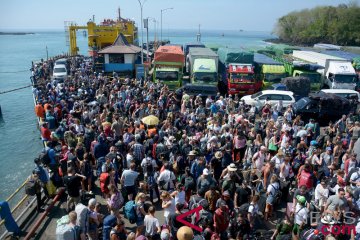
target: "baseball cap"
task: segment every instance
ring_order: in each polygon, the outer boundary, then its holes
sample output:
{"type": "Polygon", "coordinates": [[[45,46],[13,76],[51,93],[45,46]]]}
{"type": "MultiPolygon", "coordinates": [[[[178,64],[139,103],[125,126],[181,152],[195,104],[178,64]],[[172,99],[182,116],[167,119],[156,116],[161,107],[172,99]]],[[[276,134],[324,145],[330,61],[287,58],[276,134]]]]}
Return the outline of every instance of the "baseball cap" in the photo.
{"type": "Polygon", "coordinates": [[[306,203],[306,198],[303,196],[299,195],[298,194],[296,198],[299,203],[304,204],[306,203]]]}
{"type": "Polygon", "coordinates": [[[203,175],[209,175],[209,171],[206,167],[203,171],[203,175]]]}

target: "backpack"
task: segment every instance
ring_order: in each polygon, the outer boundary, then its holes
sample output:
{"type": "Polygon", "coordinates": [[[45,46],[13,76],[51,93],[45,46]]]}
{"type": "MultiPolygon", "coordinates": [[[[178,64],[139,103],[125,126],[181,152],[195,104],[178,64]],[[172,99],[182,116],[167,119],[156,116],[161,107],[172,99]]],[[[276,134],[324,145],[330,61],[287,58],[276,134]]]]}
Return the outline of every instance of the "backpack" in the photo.
{"type": "Polygon", "coordinates": [[[26,182],[25,187],[25,193],[30,196],[32,196],[36,195],[36,182],[33,180],[30,179],[26,182]]]}
{"type": "Polygon", "coordinates": [[[110,177],[109,173],[105,172],[103,173],[101,173],[100,176],[99,180],[100,184],[100,188],[102,193],[108,193],[109,191],[108,186],[110,181],[110,177]]]}
{"type": "Polygon", "coordinates": [[[274,189],[275,190],[275,194],[273,196],[275,200],[275,202],[279,202],[282,196],[282,191],[281,193],[280,188],[275,188],[275,187],[272,183],[271,185],[274,189]]]}
{"type": "Polygon", "coordinates": [[[238,209],[238,213],[242,216],[246,216],[248,212],[249,208],[252,204],[248,203],[245,203],[241,205],[238,209]]]}
{"type": "Polygon", "coordinates": [[[75,211],[77,215],[76,225],[80,226],[82,233],[86,234],[88,232],[89,224],[89,216],[90,212],[88,208],[84,205],[81,203],[80,203],[76,205],[75,210],[75,211]]]}
{"type": "Polygon", "coordinates": [[[185,179],[184,188],[185,186],[185,191],[192,190],[194,190],[195,186],[195,184],[194,180],[191,176],[187,176],[185,179]]]}
{"type": "Polygon", "coordinates": [[[77,231],[76,227],[78,226],[71,226],[67,224],[62,224],[64,225],[58,225],[56,228],[56,240],[77,240],[77,231]]]}
{"type": "Polygon", "coordinates": [[[125,204],[124,209],[124,217],[128,219],[131,224],[134,224],[136,222],[137,218],[136,209],[136,205],[134,201],[129,201],[125,204]]]}
{"type": "Polygon", "coordinates": [[[120,209],[121,208],[123,203],[124,203],[124,199],[121,193],[119,192],[118,191],[115,195],[115,196],[111,202],[110,208],[116,210],[120,209]]]}
{"type": "MultiPolygon", "coordinates": [[[[359,171],[359,168],[355,167],[351,169],[348,173],[345,179],[346,185],[349,185],[350,183],[350,179],[352,174],[359,171]]],[[[357,179],[356,177],[355,181],[359,179],[360,178],[360,174],[358,172],[357,174],[357,179]]]]}
{"type": "Polygon", "coordinates": [[[41,153],[40,152],[39,158],[42,163],[42,164],[46,166],[50,164],[51,160],[48,153],[49,153],[49,150],[44,149],[41,153]]]}
{"type": "Polygon", "coordinates": [[[206,199],[201,198],[199,201],[196,201],[195,197],[193,197],[192,199],[193,205],[192,203],[191,210],[192,210],[200,206],[202,202],[205,202],[203,201],[207,202],[206,199]]]}

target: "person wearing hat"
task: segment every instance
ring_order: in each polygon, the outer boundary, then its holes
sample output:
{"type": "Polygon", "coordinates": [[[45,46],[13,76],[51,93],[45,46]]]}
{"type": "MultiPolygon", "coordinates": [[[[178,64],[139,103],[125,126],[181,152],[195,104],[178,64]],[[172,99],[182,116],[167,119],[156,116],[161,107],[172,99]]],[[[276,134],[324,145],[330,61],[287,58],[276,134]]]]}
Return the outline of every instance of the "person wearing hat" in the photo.
{"type": "Polygon", "coordinates": [[[178,240],[192,240],[194,236],[193,230],[189,227],[187,226],[183,226],[178,230],[176,235],[178,240]]]}
{"type": "Polygon", "coordinates": [[[215,232],[219,234],[222,238],[226,238],[227,231],[226,233],[226,231],[229,225],[230,219],[230,212],[228,207],[225,201],[221,200],[219,203],[219,207],[218,208],[215,212],[213,218],[214,224],[214,228],[215,232]]]}
{"type": "Polygon", "coordinates": [[[293,235],[293,239],[299,239],[299,234],[301,231],[305,226],[308,218],[309,212],[306,206],[306,199],[304,196],[298,195],[296,198],[298,205],[297,203],[296,208],[294,214],[294,220],[293,235]]]}
{"type": "Polygon", "coordinates": [[[216,184],[216,182],[211,175],[209,170],[206,168],[204,168],[203,171],[202,175],[198,177],[197,182],[197,189],[205,193],[206,192],[210,189],[211,186],[215,186],[216,184]]]}
{"type": "Polygon", "coordinates": [[[332,149],[329,145],[327,148],[326,146],[326,151],[320,154],[320,162],[321,162],[327,166],[329,166],[333,164],[334,160],[334,156],[332,154],[332,149]]]}

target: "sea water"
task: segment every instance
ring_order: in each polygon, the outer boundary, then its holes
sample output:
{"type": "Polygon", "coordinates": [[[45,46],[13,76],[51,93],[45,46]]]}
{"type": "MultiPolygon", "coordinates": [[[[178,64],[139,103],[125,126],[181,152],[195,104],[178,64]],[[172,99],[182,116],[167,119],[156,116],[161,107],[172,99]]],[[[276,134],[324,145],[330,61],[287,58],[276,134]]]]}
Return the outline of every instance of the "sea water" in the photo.
{"type": "MultiPolygon", "coordinates": [[[[4,200],[23,183],[30,174],[34,165],[33,161],[38,155],[42,148],[39,130],[37,126],[37,122],[34,112],[34,105],[31,88],[25,88],[20,90],[4,94],[0,94],[0,104],[2,111],[2,116],[0,123],[0,201],[4,200]]],[[[65,32],[61,31],[34,31],[34,34],[26,35],[0,35],[0,92],[26,86],[30,84],[30,72],[31,62],[53,56],[68,52],[68,47],[66,44],[65,32]]],[[[246,49],[254,49],[268,45],[262,40],[273,37],[270,33],[264,32],[234,31],[201,31],[201,41],[205,44],[227,47],[234,47],[246,49]]],[[[197,30],[163,30],[163,39],[169,39],[172,43],[182,44],[190,42],[196,42],[197,30]]],[[[81,54],[87,55],[87,38],[83,36],[82,32],[78,32],[77,43],[81,54]]],[[[149,41],[154,41],[154,34],[149,33],[149,41]]],[[[146,42],[146,33],[143,41],[146,42]]],[[[159,40],[160,34],[156,34],[159,40]]]]}

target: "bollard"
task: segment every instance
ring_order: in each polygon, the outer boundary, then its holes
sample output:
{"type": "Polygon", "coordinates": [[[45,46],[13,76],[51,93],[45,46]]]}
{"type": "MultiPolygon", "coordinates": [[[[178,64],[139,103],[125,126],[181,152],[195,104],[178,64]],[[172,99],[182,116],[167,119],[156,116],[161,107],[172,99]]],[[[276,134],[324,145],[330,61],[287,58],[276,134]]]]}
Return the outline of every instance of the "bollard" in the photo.
{"type": "Polygon", "coordinates": [[[11,213],[11,211],[8,202],[4,201],[0,201],[0,218],[4,220],[4,224],[8,232],[13,232],[15,236],[20,234],[20,229],[14,219],[11,213]]]}

